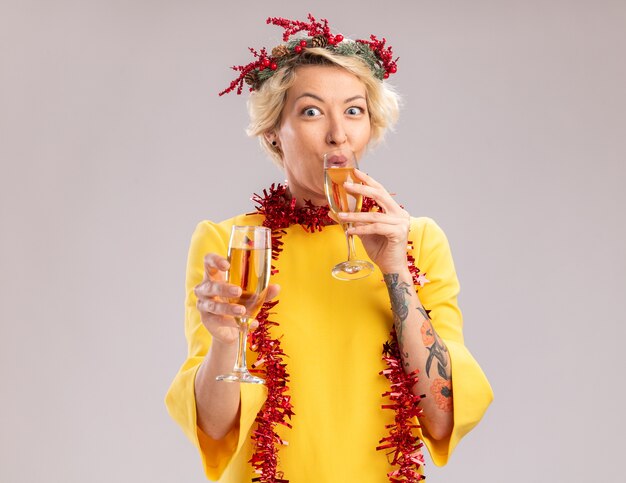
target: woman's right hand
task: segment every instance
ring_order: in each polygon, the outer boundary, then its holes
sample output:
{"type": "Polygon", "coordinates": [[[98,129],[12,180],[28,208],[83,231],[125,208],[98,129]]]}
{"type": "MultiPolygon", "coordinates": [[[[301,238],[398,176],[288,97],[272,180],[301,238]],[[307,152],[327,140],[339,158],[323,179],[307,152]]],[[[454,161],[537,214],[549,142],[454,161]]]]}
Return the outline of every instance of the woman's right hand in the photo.
{"type": "MultiPolygon", "coordinates": [[[[215,340],[227,345],[236,344],[238,340],[238,327],[234,317],[243,315],[246,308],[242,305],[229,303],[228,299],[240,297],[242,291],[239,286],[227,283],[226,274],[230,263],[224,258],[212,252],[204,256],[204,266],[205,272],[203,281],[194,288],[194,292],[197,298],[197,308],[200,313],[202,322],[215,340]]],[[[266,299],[268,301],[275,297],[279,291],[278,285],[272,284],[268,287],[266,299]]],[[[254,320],[249,328],[254,329],[259,324],[254,320]]]]}

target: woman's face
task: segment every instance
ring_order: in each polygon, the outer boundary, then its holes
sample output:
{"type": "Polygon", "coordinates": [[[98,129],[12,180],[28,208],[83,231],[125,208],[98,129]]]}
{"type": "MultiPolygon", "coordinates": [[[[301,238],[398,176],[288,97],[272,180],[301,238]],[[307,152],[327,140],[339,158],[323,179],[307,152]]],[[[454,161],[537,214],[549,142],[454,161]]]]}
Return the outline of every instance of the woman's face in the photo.
{"type": "Polygon", "coordinates": [[[284,167],[291,193],[301,202],[306,198],[317,204],[325,204],[323,176],[323,154],[339,145],[351,148],[359,159],[365,150],[370,139],[371,129],[367,103],[365,86],[357,77],[342,68],[334,66],[302,66],[297,68],[295,75],[295,81],[288,91],[281,117],[281,124],[275,133],[275,139],[283,154],[284,167]]]}

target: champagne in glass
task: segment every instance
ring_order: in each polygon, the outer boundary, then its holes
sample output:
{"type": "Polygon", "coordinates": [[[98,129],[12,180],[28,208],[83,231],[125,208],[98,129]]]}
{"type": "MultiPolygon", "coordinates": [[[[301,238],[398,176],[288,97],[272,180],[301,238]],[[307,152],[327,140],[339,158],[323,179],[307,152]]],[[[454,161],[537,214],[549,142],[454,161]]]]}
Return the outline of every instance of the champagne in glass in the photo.
{"type": "MultiPolygon", "coordinates": [[[[356,157],[352,151],[346,148],[339,148],[324,155],[325,184],[325,190],[330,209],[336,214],[340,212],[360,212],[362,204],[362,195],[348,192],[345,187],[344,183],[358,183],[354,175],[354,170],[358,168],[356,157]]],[[[342,223],[341,225],[345,233],[348,247],[348,260],[337,264],[332,270],[332,275],[339,280],[353,280],[365,277],[372,273],[374,268],[372,264],[368,261],[356,259],[354,241],[353,236],[346,233],[347,229],[351,227],[352,223],[342,223]]]]}
{"type": "Polygon", "coordinates": [[[230,265],[228,276],[229,283],[237,285],[243,290],[239,297],[229,299],[230,303],[243,305],[246,310],[245,314],[239,317],[235,317],[239,328],[238,351],[237,358],[233,371],[229,374],[217,376],[218,381],[264,384],[264,380],[249,373],[246,361],[247,336],[250,320],[256,316],[265,299],[269,282],[271,263],[271,230],[265,227],[253,226],[233,226],[230,239],[228,257],[230,265]]]}
{"type": "Polygon", "coordinates": [[[360,212],[362,204],[362,195],[358,194],[351,194],[347,192],[344,186],[345,182],[354,183],[354,167],[345,167],[339,166],[325,169],[325,188],[330,209],[335,213],[344,212],[360,212]]]}

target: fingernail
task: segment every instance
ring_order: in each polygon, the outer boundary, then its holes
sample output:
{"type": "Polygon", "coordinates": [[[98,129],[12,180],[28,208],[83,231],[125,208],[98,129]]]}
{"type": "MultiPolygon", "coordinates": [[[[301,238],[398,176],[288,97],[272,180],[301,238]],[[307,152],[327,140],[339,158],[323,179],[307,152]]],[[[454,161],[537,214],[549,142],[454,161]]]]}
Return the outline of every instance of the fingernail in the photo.
{"type": "Polygon", "coordinates": [[[236,307],[234,311],[235,311],[236,314],[240,314],[241,315],[245,314],[245,308],[241,306],[237,306],[239,307],[236,307]]]}
{"type": "Polygon", "coordinates": [[[345,218],[349,215],[346,213],[341,213],[341,212],[337,214],[339,218],[345,218]]]}
{"type": "Polygon", "coordinates": [[[230,288],[229,289],[229,294],[233,296],[239,296],[241,291],[240,287],[232,287],[230,288]]]}

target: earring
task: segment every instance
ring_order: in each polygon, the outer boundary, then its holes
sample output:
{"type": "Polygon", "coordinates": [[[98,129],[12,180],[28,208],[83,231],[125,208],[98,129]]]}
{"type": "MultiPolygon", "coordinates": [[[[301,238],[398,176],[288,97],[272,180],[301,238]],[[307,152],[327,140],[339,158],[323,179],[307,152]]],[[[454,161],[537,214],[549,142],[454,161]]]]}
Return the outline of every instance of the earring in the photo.
{"type": "Polygon", "coordinates": [[[277,143],[275,140],[271,142],[272,146],[276,146],[277,144],[277,143]]]}

